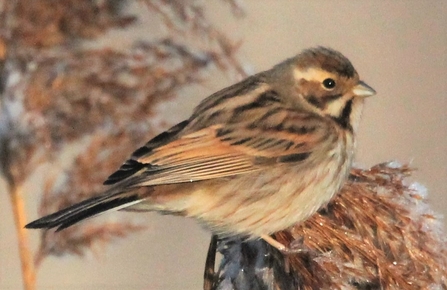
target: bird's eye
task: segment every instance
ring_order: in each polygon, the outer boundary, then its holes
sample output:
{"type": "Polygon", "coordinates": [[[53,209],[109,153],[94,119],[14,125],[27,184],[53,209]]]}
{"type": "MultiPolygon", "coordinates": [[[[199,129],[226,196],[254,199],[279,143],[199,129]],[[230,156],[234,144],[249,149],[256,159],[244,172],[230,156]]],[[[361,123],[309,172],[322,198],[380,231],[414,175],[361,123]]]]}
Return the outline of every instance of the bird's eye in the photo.
{"type": "Polygon", "coordinates": [[[324,87],[325,88],[329,90],[333,89],[334,87],[335,89],[336,84],[335,80],[331,79],[333,78],[328,78],[326,79],[325,79],[322,83],[324,87]]]}

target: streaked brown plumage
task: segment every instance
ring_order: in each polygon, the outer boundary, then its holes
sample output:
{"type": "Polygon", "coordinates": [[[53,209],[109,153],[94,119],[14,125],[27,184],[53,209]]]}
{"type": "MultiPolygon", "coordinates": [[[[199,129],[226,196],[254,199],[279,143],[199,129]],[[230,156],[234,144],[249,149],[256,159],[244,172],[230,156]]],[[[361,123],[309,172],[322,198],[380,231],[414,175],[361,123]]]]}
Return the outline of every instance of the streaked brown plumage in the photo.
{"type": "Polygon", "coordinates": [[[349,60],[334,50],[320,47],[306,50],[267,71],[255,75],[208,97],[197,106],[190,118],[154,138],[133,153],[132,157],[107,179],[105,184],[111,187],[103,194],[27,224],[27,228],[65,228],[83,219],[113,208],[157,211],[193,217],[219,235],[246,235],[252,238],[262,237],[282,251],[287,248],[268,237],[272,233],[289,227],[307,218],[328,202],[341,187],[347,176],[352,162],[356,133],[365,97],[375,94],[374,90],[362,82],[349,60]]]}

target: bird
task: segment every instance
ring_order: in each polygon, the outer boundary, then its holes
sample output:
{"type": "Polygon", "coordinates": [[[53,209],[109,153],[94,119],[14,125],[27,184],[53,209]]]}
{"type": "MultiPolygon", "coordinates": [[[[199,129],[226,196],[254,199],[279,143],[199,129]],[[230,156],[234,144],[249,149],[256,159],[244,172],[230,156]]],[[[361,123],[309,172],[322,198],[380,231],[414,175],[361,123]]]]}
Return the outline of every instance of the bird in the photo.
{"type": "Polygon", "coordinates": [[[349,59],[335,49],[320,46],[307,49],[265,71],[253,75],[213,94],[201,101],[188,119],[161,133],[133,152],[128,160],[103,183],[107,187],[102,193],[27,224],[25,228],[37,228],[62,230],[80,221],[110,210],[151,211],[194,218],[202,225],[220,237],[243,236],[247,239],[262,239],[280,251],[286,253],[294,250],[271,237],[276,232],[287,229],[306,220],[329,202],[347,180],[353,160],[359,123],[365,98],[376,94],[375,90],[362,81],[349,59]]]}

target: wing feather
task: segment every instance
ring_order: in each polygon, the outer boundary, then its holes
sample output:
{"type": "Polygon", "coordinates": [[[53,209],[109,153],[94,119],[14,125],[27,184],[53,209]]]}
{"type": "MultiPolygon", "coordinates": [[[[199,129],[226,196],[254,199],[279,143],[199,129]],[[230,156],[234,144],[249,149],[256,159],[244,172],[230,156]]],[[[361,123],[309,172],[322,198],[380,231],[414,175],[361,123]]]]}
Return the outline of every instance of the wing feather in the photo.
{"type": "Polygon", "coordinates": [[[135,151],[131,158],[123,164],[121,168],[109,177],[105,184],[121,183],[125,186],[147,186],[195,181],[229,177],[261,170],[276,163],[298,164],[306,161],[313,152],[318,151],[328,132],[327,122],[320,115],[298,108],[293,108],[283,102],[279,93],[264,83],[262,75],[248,81],[243,86],[237,85],[217,93],[202,102],[188,121],[182,122],[151,140],[144,146],[135,151]],[[250,83],[250,90],[244,89],[250,83]]]}
{"type": "Polygon", "coordinates": [[[290,111],[285,114],[282,110],[283,117],[273,116],[269,118],[265,118],[254,126],[248,122],[244,125],[239,124],[219,124],[189,133],[176,132],[177,136],[167,134],[169,141],[164,144],[157,140],[160,146],[155,147],[149,141],[147,145],[150,149],[138,149],[140,153],[145,151],[145,154],[135,154],[113,175],[122,177],[122,181],[132,178],[136,180],[131,186],[149,186],[165,184],[188,182],[229,177],[261,170],[275,163],[302,163],[316,150],[324,137],[327,128],[323,128],[321,121],[302,113],[290,111]]]}

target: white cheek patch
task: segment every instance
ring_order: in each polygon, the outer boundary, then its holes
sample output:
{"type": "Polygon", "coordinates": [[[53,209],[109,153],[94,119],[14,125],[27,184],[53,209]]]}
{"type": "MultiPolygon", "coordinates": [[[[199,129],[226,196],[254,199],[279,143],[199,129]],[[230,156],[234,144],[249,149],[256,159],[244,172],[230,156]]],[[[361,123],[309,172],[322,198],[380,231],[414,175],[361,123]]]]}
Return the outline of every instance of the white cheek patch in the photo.
{"type": "Polygon", "coordinates": [[[344,108],[344,107],[346,104],[347,100],[345,100],[346,96],[343,96],[343,97],[331,102],[330,103],[326,108],[325,110],[324,110],[326,114],[328,114],[332,116],[339,116],[344,108]]]}

